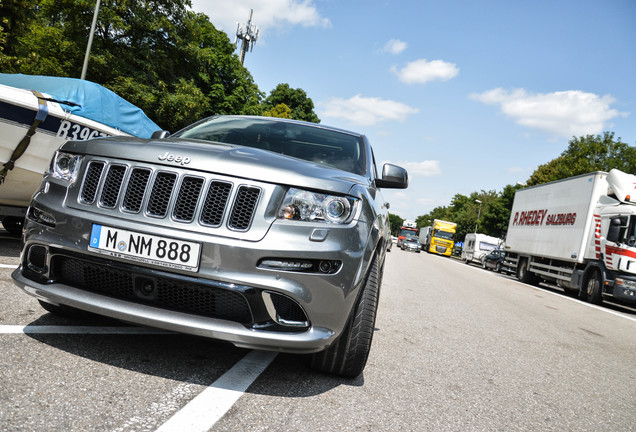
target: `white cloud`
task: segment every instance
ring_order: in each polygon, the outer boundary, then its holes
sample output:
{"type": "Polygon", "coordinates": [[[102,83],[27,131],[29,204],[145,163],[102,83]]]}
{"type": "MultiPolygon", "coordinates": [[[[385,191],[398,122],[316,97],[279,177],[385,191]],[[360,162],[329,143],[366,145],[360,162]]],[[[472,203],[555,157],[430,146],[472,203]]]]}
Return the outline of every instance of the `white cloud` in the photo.
{"type": "Polygon", "coordinates": [[[603,131],[610,120],[616,117],[628,115],[610,107],[616,100],[609,95],[602,96],[577,90],[556,92],[543,94],[539,93],[535,94],[529,93],[522,89],[505,90],[499,87],[482,93],[472,93],[469,98],[491,105],[499,105],[502,113],[514,119],[517,124],[531,128],[544,131],[557,136],[568,137],[599,133],[603,131]]]}
{"type": "Polygon", "coordinates": [[[318,105],[321,107],[319,117],[344,119],[357,125],[366,126],[371,126],[386,121],[404,121],[407,116],[419,112],[419,110],[402,103],[394,101],[371,97],[364,97],[359,94],[348,99],[338,98],[332,98],[327,101],[318,105]]]}
{"type": "Polygon", "coordinates": [[[258,27],[262,34],[271,28],[298,25],[306,27],[327,27],[331,25],[330,21],[319,13],[312,0],[260,0],[256,2],[252,0],[192,0],[192,7],[195,12],[201,12],[207,15],[216,28],[225,31],[232,40],[238,23],[245,24],[249,17],[250,8],[253,10],[252,23],[258,27]]]}
{"type": "Polygon", "coordinates": [[[396,55],[402,53],[407,47],[407,43],[402,41],[398,39],[392,39],[386,43],[382,50],[384,52],[396,55]]]}
{"type": "Polygon", "coordinates": [[[437,80],[446,81],[453,78],[458,75],[459,69],[455,64],[439,60],[428,61],[425,59],[420,59],[409,63],[400,70],[395,65],[390,70],[397,75],[399,80],[407,84],[424,84],[428,82],[437,80]]]}
{"type": "Polygon", "coordinates": [[[436,177],[442,175],[442,171],[438,160],[426,160],[425,161],[417,162],[408,161],[390,162],[402,167],[406,169],[408,173],[410,178],[415,176],[422,177],[436,177]]]}

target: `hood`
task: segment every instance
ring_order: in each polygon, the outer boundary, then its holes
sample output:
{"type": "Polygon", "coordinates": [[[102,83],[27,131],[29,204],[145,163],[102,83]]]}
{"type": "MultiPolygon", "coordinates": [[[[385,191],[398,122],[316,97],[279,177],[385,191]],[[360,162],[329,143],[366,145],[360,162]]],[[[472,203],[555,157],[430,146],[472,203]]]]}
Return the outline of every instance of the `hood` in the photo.
{"type": "Polygon", "coordinates": [[[135,161],[176,168],[207,172],[265,182],[287,185],[302,188],[320,189],[324,191],[344,194],[349,192],[355,184],[369,185],[367,178],[323,165],[255,148],[171,138],[159,140],[150,140],[127,137],[109,137],[85,141],[68,141],[60,149],[68,152],[135,161]]]}

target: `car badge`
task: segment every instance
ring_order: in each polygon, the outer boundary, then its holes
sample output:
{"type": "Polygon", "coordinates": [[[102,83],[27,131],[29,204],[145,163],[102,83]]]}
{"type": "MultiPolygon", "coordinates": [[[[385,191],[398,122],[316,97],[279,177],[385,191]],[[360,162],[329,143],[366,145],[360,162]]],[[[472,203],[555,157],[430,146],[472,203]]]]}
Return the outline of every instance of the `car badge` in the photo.
{"type": "Polygon", "coordinates": [[[173,162],[183,165],[189,164],[191,162],[191,158],[186,156],[176,155],[166,152],[166,153],[162,155],[158,155],[158,158],[160,161],[173,162]]]}

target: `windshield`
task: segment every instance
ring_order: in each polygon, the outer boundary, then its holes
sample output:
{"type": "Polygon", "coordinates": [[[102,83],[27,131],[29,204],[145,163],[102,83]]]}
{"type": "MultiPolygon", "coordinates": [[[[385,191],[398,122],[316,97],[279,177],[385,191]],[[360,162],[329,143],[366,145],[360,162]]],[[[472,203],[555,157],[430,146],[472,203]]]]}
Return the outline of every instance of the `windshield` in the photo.
{"type": "Polygon", "coordinates": [[[328,129],[315,125],[290,122],[274,118],[226,117],[221,116],[208,119],[191,126],[174,135],[181,138],[202,140],[263,149],[304,160],[318,163],[360,175],[365,175],[365,168],[362,137],[343,131],[328,129]]]}
{"type": "Polygon", "coordinates": [[[417,230],[413,229],[402,228],[400,232],[400,236],[408,237],[409,236],[416,236],[416,231],[417,230]]]}
{"type": "Polygon", "coordinates": [[[479,247],[480,250],[483,251],[488,251],[493,250],[497,248],[497,245],[490,243],[484,242],[480,242],[479,247]]]}
{"type": "Polygon", "coordinates": [[[434,233],[434,237],[435,237],[448,240],[453,240],[454,238],[454,233],[452,233],[444,231],[439,230],[435,230],[434,233]]]}

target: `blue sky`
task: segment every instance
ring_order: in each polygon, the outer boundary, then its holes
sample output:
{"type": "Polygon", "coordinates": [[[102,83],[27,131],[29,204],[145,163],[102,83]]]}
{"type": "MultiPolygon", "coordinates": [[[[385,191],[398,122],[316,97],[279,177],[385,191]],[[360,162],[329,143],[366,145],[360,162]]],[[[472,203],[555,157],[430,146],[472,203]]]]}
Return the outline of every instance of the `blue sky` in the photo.
{"type": "Polygon", "coordinates": [[[250,9],[254,9],[252,22],[259,28],[259,38],[244,62],[261,91],[268,93],[280,83],[287,83],[293,88],[302,88],[313,101],[322,123],[366,134],[372,143],[378,163],[393,162],[409,170],[410,186],[405,190],[384,192],[394,214],[412,220],[438,206],[448,206],[453,196],[483,190],[500,192],[506,185],[526,181],[536,168],[562,154],[572,137],[611,131],[625,143],[636,146],[636,0],[435,1],[309,0],[193,0],[193,10],[205,13],[217,28],[226,32],[233,42],[238,23],[246,24],[250,9]]]}

